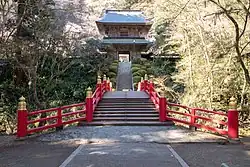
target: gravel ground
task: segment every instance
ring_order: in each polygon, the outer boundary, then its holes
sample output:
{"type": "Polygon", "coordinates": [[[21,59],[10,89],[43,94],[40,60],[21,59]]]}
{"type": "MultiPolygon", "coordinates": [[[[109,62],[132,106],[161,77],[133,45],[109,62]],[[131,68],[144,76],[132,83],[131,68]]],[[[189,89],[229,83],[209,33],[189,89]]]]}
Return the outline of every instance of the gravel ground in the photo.
{"type": "Polygon", "coordinates": [[[165,126],[102,126],[92,127],[84,126],[86,127],[69,128],[62,131],[45,135],[39,137],[38,140],[43,141],[79,141],[82,143],[88,143],[111,142],[136,142],[159,143],[179,143],[200,142],[220,142],[225,141],[225,138],[207,133],[197,132],[190,131],[184,128],[180,128],[175,126],[163,127],[165,126]]]}

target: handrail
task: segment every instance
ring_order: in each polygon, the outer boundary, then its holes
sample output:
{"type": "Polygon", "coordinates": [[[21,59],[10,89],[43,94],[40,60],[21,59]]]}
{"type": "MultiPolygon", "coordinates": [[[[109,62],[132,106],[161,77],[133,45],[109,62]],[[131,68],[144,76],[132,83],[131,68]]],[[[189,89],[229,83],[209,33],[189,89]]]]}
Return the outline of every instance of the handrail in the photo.
{"type": "Polygon", "coordinates": [[[231,109],[226,113],[221,111],[217,111],[199,108],[194,108],[179,104],[172,103],[168,102],[164,96],[160,96],[156,90],[152,81],[144,80],[139,83],[140,85],[140,89],[148,94],[159,112],[159,117],[160,121],[173,121],[179,123],[188,125],[192,128],[199,128],[214,132],[223,135],[227,135],[231,138],[238,138],[238,113],[236,109],[231,109]],[[189,113],[185,112],[175,109],[170,109],[173,107],[183,109],[189,113]],[[215,115],[220,116],[220,120],[210,117],[215,115]],[[217,127],[214,126],[216,123],[217,127]],[[210,125],[206,124],[209,123],[210,125]]]}
{"type": "Polygon", "coordinates": [[[173,120],[173,121],[182,123],[183,119],[184,119],[188,120],[184,123],[192,127],[200,128],[211,131],[216,132],[223,135],[227,134],[227,129],[224,128],[228,126],[227,125],[228,122],[220,120],[209,118],[209,115],[198,115],[198,113],[196,112],[209,113],[215,115],[219,115],[227,118],[227,114],[221,112],[213,111],[205,109],[197,108],[193,108],[183,105],[171,103],[167,103],[167,107],[169,108],[173,107],[177,107],[182,108],[191,112],[192,113],[184,113],[180,111],[176,111],[168,109],[167,109],[167,113],[172,116],[167,117],[168,120],[173,120]],[[219,128],[211,127],[213,126],[204,125],[201,123],[196,122],[199,120],[207,122],[206,123],[210,122],[211,123],[215,123],[221,126],[225,126],[224,127],[223,129],[219,128]],[[188,118],[176,118],[174,115],[179,115],[186,117],[185,116],[190,117],[188,118]],[[173,115],[171,114],[175,114],[173,115]]]}
{"type": "Polygon", "coordinates": [[[95,108],[101,99],[105,92],[110,90],[110,84],[105,81],[100,81],[101,83],[97,83],[95,90],[93,94],[89,87],[87,93],[86,102],[82,102],[80,103],[62,106],[48,109],[38,110],[33,111],[29,112],[26,108],[25,98],[20,98],[18,110],[18,118],[17,137],[24,137],[30,134],[42,131],[53,128],[61,129],[64,125],[73,123],[81,121],[91,121],[92,119],[95,108]],[[40,114],[46,114],[46,117],[40,119],[40,114]],[[40,124],[38,128],[36,124],[40,124]]]}

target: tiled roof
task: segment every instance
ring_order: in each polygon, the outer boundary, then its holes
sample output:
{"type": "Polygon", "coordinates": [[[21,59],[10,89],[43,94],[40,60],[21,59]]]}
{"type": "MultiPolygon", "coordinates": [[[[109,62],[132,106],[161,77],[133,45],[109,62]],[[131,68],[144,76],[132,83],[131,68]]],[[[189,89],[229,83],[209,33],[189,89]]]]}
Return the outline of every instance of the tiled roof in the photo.
{"type": "Polygon", "coordinates": [[[117,38],[115,39],[103,39],[102,43],[105,44],[150,44],[153,43],[149,41],[144,39],[128,39],[120,38],[122,39],[117,38]]]}
{"type": "Polygon", "coordinates": [[[139,23],[143,24],[150,23],[150,21],[146,19],[142,12],[137,10],[107,10],[105,14],[101,20],[100,20],[96,22],[107,23],[139,23]]]}

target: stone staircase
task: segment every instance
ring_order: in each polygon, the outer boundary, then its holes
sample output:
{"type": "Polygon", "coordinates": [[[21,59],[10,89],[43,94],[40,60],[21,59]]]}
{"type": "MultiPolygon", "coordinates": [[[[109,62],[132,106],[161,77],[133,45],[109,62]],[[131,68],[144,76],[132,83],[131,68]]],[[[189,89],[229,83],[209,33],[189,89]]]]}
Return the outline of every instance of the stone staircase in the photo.
{"type": "Polygon", "coordinates": [[[153,103],[148,97],[144,97],[138,96],[140,97],[136,98],[140,92],[123,92],[124,96],[119,96],[119,98],[115,98],[115,93],[114,91],[112,98],[103,98],[98,105],[94,113],[93,122],[89,123],[85,123],[85,125],[91,125],[96,126],[101,125],[99,126],[106,125],[121,125],[127,126],[125,125],[144,126],[160,126],[173,125],[173,123],[171,122],[160,122],[159,119],[159,115],[157,111],[156,111],[153,103]],[[130,94],[132,93],[134,97],[126,97],[125,98],[126,94],[130,94]]]}
{"type": "Polygon", "coordinates": [[[118,91],[129,90],[133,90],[132,75],[131,67],[131,63],[129,62],[120,62],[118,67],[117,82],[117,86],[116,90],[118,91]]]}

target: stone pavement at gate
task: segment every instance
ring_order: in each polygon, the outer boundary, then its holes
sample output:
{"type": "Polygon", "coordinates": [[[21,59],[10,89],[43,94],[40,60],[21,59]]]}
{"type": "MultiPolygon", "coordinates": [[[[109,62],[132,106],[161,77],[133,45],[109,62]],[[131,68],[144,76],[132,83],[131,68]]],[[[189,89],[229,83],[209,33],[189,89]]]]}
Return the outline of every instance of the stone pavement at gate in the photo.
{"type": "Polygon", "coordinates": [[[122,91],[124,89],[132,90],[133,89],[132,86],[132,80],[131,63],[129,62],[120,62],[119,65],[118,69],[117,84],[117,91],[122,91]]]}

